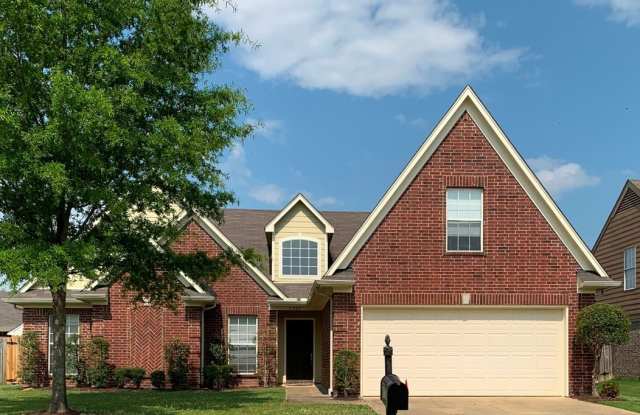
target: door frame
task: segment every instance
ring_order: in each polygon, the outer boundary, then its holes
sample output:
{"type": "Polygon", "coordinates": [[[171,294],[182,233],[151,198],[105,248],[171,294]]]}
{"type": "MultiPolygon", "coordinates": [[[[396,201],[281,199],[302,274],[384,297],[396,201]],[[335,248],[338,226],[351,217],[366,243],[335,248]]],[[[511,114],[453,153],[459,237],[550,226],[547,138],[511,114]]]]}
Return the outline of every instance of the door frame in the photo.
{"type": "MultiPolygon", "coordinates": [[[[364,377],[365,368],[363,364],[363,356],[362,352],[364,342],[363,329],[364,313],[366,309],[396,309],[403,308],[426,309],[441,309],[445,308],[456,309],[548,309],[562,311],[563,317],[563,348],[564,360],[563,371],[564,393],[563,397],[569,397],[569,374],[570,370],[569,343],[569,305],[471,305],[462,305],[458,304],[456,305],[361,305],[360,310],[360,383],[364,377]]],[[[360,392],[360,397],[367,396],[362,394],[362,388],[360,392]]]]}
{"type": "Polygon", "coordinates": [[[303,320],[312,321],[312,368],[313,370],[312,379],[311,379],[314,384],[316,383],[316,317],[284,317],[284,366],[283,383],[287,384],[287,335],[288,337],[287,331],[288,321],[293,320],[303,320]]]}

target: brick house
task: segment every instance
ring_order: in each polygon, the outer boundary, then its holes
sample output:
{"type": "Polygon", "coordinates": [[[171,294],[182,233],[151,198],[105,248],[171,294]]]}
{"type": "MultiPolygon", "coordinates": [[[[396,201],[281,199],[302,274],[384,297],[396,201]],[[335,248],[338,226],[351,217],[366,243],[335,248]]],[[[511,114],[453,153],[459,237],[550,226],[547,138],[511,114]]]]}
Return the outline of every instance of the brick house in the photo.
{"type": "MultiPolygon", "coordinates": [[[[200,287],[184,275],[184,296],[176,312],[133,303],[116,287],[70,285],[68,330],[80,334],[80,342],[92,335],[104,335],[111,343],[111,361],[118,366],[141,366],[149,371],[163,367],[162,345],[177,336],[191,348],[191,383],[197,386],[210,342],[224,341],[241,385],[255,385],[272,376],[280,383],[313,382],[329,392],[334,388],[333,369],[335,354],[344,349],[359,352],[362,396],[377,395],[383,369],[382,348],[385,334],[390,334],[395,351],[394,371],[409,382],[412,395],[485,395],[568,396],[590,391],[592,357],[574,342],[575,319],[580,308],[593,302],[595,289],[618,284],[610,279],[471,88],[467,86],[371,212],[320,212],[300,194],[279,211],[227,209],[223,225],[198,216],[182,217],[184,233],[172,248],[183,252],[200,251],[215,254],[223,248],[255,248],[266,259],[260,268],[246,263],[209,287],[200,287]]],[[[24,308],[24,329],[40,332],[43,356],[47,355],[50,294],[45,290],[27,286],[9,301],[24,308]]]]}

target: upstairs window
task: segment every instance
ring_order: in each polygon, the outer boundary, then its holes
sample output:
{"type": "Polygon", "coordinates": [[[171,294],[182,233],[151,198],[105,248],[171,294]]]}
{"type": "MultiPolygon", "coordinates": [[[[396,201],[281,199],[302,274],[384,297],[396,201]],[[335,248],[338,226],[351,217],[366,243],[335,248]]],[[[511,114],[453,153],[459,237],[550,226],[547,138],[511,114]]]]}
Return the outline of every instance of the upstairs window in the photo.
{"type": "Polygon", "coordinates": [[[287,240],[282,242],[282,275],[287,276],[318,276],[318,243],[313,241],[302,239],[287,240]]]}
{"type": "Polygon", "coordinates": [[[624,290],[630,290],[636,288],[636,247],[631,247],[624,250],[624,290]]]}
{"type": "Polygon", "coordinates": [[[446,193],[446,214],[447,224],[446,228],[447,238],[447,251],[458,252],[481,252],[483,248],[482,234],[483,216],[482,202],[483,194],[481,189],[449,188],[446,193]]]}

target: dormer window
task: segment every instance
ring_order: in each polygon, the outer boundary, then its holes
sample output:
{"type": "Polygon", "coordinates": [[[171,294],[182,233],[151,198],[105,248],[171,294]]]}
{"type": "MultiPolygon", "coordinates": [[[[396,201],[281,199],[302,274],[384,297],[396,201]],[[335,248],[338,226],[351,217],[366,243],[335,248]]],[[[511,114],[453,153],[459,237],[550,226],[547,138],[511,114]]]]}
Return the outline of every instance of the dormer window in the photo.
{"type": "Polygon", "coordinates": [[[307,239],[290,239],[282,242],[282,276],[318,276],[318,243],[307,239]]]}

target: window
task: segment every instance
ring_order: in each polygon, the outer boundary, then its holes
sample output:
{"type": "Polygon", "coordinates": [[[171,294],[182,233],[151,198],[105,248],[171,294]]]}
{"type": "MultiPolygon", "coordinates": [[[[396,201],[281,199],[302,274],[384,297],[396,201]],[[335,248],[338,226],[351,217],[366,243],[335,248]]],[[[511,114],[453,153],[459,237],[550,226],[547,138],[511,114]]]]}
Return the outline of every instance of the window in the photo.
{"type": "MultiPolygon", "coordinates": [[[[75,315],[66,315],[65,335],[66,345],[77,346],[79,343],[80,328],[79,319],[79,315],[75,315]]],[[[67,356],[66,357],[66,375],[73,375],[77,374],[77,355],[72,347],[66,347],[67,356]]],[[[49,319],[48,353],[49,358],[48,361],[49,373],[51,373],[51,357],[53,345],[53,316],[50,314],[49,319]]]]}
{"type": "Polygon", "coordinates": [[[636,247],[633,247],[625,249],[624,254],[624,290],[630,290],[636,288],[636,247]]]}
{"type": "Polygon", "coordinates": [[[446,194],[447,236],[447,251],[473,251],[477,252],[482,251],[482,223],[483,219],[482,200],[482,189],[472,189],[452,188],[447,190],[446,194]]]}
{"type": "Polygon", "coordinates": [[[237,374],[255,374],[257,365],[257,316],[229,316],[229,363],[237,374]]]}
{"type": "Polygon", "coordinates": [[[295,239],[282,242],[282,275],[289,276],[318,276],[318,242],[301,239],[295,239]]]}

